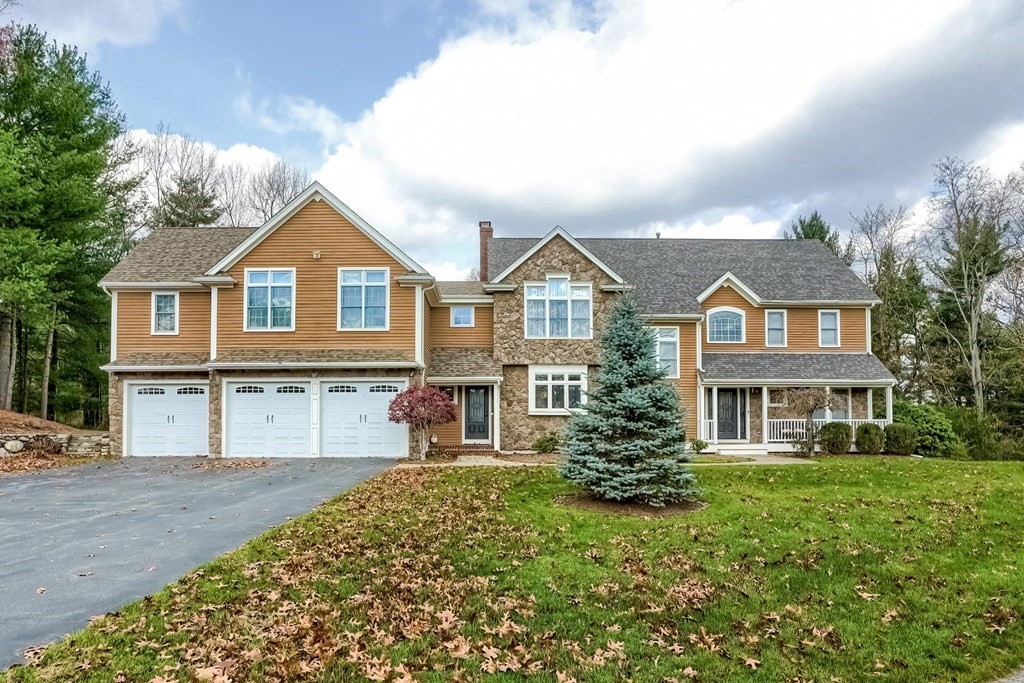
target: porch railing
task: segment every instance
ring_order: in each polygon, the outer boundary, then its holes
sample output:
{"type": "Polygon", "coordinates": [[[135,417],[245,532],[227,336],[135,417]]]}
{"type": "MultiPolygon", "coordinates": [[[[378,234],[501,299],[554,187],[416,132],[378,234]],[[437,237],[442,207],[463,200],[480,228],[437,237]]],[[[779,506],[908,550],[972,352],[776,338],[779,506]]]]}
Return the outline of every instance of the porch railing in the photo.
{"type": "MultiPolygon", "coordinates": [[[[769,419],[767,425],[768,443],[790,442],[806,437],[806,420],[798,418],[788,418],[786,419],[769,419]]],[[[890,423],[885,419],[835,419],[831,420],[815,419],[813,422],[816,430],[828,422],[840,422],[850,425],[854,436],[857,428],[863,424],[871,423],[883,428],[890,423]]]]}

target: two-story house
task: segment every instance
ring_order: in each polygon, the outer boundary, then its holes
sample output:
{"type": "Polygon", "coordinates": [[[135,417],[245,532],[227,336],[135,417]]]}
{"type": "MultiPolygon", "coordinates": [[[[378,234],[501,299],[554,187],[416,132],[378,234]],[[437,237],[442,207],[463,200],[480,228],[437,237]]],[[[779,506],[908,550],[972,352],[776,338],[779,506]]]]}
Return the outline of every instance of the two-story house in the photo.
{"type": "Polygon", "coordinates": [[[597,341],[617,295],[633,290],[656,335],[659,360],[686,408],[687,436],[704,438],[720,450],[786,450],[804,421],[787,409],[787,388],[826,385],[843,400],[818,419],[890,421],[892,377],[870,350],[870,313],[877,300],[872,291],[818,241],[577,238],[557,227],[542,238],[495,238],[490,223],[480,223],[480,281],[440,282],[316,182],[259,228],[160,228],[144,239],[100,283],[111,295],[110,423],[112,451],[128,455],[297,456],[405,456],[409,451],[409,431],[386,418],[390,398],[411,383],[429,383],[446,391],[457,405],[457,421],[436,430],[440,444],[510,450],[528,449],[537,435],[561,429],[571,411],[585,406],[589,382],[600,362],[597,341]]]}

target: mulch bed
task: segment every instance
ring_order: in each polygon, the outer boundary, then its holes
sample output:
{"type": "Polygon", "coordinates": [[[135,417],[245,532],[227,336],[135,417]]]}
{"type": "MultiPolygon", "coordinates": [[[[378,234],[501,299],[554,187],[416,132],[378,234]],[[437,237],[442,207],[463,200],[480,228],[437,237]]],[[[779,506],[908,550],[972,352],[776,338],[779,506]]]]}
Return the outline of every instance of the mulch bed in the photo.
{"type": "Polygon", "coordinates": [[[700,501],[686,501],[661,507],[657,507],[636,503],[621,503],[603,500],[582,494],[560,496],[554,499],[556,504],[565,507],[574,507],[594,512],[619,515],[656,518],[661,518],[677,516],[701,510],[707,507],[707,503],[700,501]]]}

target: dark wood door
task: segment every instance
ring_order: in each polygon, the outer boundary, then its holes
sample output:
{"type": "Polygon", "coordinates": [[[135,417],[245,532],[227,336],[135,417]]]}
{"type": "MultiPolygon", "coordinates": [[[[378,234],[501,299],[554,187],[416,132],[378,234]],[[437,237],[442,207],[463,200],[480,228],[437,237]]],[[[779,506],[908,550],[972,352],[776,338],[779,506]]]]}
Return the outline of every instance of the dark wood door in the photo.
{"type": "Polygon", "coordinates": [[[466,396],[465,417],[464,421],[465,427],[465,440],[489,440],[489,386],[467,386],[465,392],[466,396]]]}
{"type": "Polygon", "coordinates": [[[739,424],[738,416],[739,414],[738,406],[737,393],[737,389],[725,389],[719,388],[718,393],[718,439],[739,439],[739,433],[738,428],[739,424]]]}

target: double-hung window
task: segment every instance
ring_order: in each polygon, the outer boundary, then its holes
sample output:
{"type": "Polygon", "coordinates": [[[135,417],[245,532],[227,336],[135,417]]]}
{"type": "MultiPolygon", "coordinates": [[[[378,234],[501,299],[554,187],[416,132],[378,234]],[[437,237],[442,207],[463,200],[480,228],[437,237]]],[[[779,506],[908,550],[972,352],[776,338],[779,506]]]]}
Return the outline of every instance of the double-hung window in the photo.
{"type": "Polygon", "coordinates": [[[787,346],[787,314],[786,310],[766,310],[766,346],[773,347],[783,347],[787,346]]]}
{"type": "Polygon", "coordinates": [[[387,330],[389,326],[389,312],[388,307],[389,295],[389,269],[385,268],[364,269],[360,268],[339,268],[339,330],[387,330]]]}
{"type": "Polygon", "coordinates": [[[151,304],[152,311],[151,330],[151,335],[178,335],[179,292],[153,292],[151,304]]]}
{"type": "Polygon", "coordinates": [[[666,378],[674,379],[679,378],[679,327],[657,327],[653,329],[656,340],[656,359],[666,378]]]}
{"type": "Polygon", "coordinates": [[[819,347],[836,347],[840,346],[840,314],[838,310],[820,310],[818,319],[819,321],[819,347]]]}
{"type": "Polygon", "coordinates": [[[567,275],[552,275],[544,282],[534,282],[525,284],[526,324],[526,338],[538,339],[553,338],[590,338],[592,323],[592,287],[590,282],[572,282],[567,275]]]}
{"type": "Polygon", "coordinates": [[[245,273],[246,331],[294,330],[295,282],[295,269],[247,269],[245,273]]]}
{"type": "Polygon", "coordinates": [[[530,366],[529,390],[530,394],[529,413],[534,414],[545,414],[554,415],[567,414],[571,410],[584,408],[587,386],[586,366],[530,366]]]}
{"type": "Polygon", "coordinates": [[[739,309],[728,307],[719,307],[708,311],[708,343],[743,343],[745,339],[745,313],[739,309]]]}

